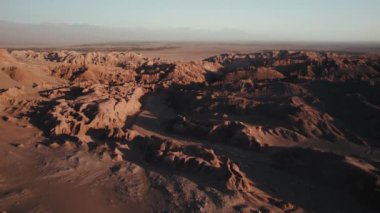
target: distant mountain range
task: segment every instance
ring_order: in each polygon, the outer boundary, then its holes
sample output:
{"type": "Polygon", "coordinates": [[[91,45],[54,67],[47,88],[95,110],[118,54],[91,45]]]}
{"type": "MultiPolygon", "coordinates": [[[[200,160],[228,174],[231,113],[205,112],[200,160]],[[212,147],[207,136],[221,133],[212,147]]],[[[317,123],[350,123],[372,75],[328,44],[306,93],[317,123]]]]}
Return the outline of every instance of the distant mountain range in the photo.
{"type": "Polygon", "coordinates": [[[199,30],[184,28],[151,29],[139,28],[110,28],[90,25],[70,24],[40,23],[42,24],[25,24],[6,21],[0,21],[0,45],[5,46],[45,45],[58,45],[79,44],[88,43],[111,42],[136,41],[251,41],[260,38],[249,33],[234,29],[225,29],[217,31],[205,30],[199,30]]]}

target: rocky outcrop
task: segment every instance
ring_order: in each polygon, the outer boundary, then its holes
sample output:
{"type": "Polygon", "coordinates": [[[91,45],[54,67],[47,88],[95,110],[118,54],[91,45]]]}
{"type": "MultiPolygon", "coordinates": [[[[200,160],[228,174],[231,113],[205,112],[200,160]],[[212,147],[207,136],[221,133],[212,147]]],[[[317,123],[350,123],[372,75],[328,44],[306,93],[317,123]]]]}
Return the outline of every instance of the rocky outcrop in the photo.
{"type": "Polygon", "coordinates": [[[209,140],[216,142],[220,142],[225,143],[239,147],[246,150],[258,150],[261,146],[260,142],[255,137],[250,128],[245,125],[245,124],[241,122],[231,121],[224,121],[223,123],[214,126],[209,133],[209,140]]]}
{"type": "Polygon", "coordinates": [[[359,56],[348,54],[340,54],[328,52],[294,51],[265,51],[263,52],[248,54],[224,54],[206,59],[207,63],[212,63],[219,67],[219,70],[225,73],[227,79],[231,78],[231,75],[257,76],[254,80],[262,80],[287,78],[292,79],[314,79],[334,81],[357,80],[371,80],[375,79],[379,80],[380,74],[379,64],[380,60],[379,56],[374,56],[370,57],[364,56],[359,56]]]}
{"type": "Polygon", "coordinates": [[[108,89],[98,85],[88,88],[76,88],[76,93],[71,89],[60,92],[56,90],[49,91],[50,95],[56,96],[56,100],[52,103],[48,103],[48,110],[42,113],[42,125],[48,128],[47,134],[51,136],[69,136],[77,138],[84,141],[92,141],[89,137],[95,132],[102,134],[96,136],[112,138],[123,138],[125,134],[125,128],[127,119],[139,112],[141,106],[140,99],[145,93],[142,88],[128,88],[118,87],[108,89]],[[108,90],[122,90],[124,94],[122,92],[108,93],[108,90]],[[53,107],[49,108],[52,104],[53,107]]]}
{"type": "Polygon", "coordinates": [[[138,137],[135,142],[145,153],[145,159],[149,162],[159,164],[164,168],[171,170],[183,171],[191,175],[201,176],[207,182],[216,182],[217,186],[222,187],[222,189],[227,189],[231,191],[249,192],[252,191],[252,184],[242,171],[240,171],[239,166],[226,157],[216,155],[212,149],[208,149],[199,145],[184,145],[171,141],[167,141],[155,137],[147,138],[138,137]]]}
{"type": "Polygon", "coordinates": [[[75,51],[59,51],[45,52],[23,51],[12,51],[12,55],[17,58],[24,59],[30,59],[44,61],[49,62],[69,64],[73,65],[82,66],[98,65],[107,66],[118,66],[126,68],[134,68],[139,62],[144,60],[141,54],[132,53],[114,52],[109,53],[107,52],[93,52],[83,53],[75,51]]]}
{"type": "Polygon", "coordinates": [[[248,126],[241,122],[231,121],[225,121],[221,123],[215,122],[200,121],[194,120],[190,120],[185,117],[180,116],[168,122],[167,130],[174,133],[193,137],[203,140],[206,140],[215,143],[222,143],[238,147],[247,150],[258,150],[261,146],[258,140],[254,136],[248,126]]]}

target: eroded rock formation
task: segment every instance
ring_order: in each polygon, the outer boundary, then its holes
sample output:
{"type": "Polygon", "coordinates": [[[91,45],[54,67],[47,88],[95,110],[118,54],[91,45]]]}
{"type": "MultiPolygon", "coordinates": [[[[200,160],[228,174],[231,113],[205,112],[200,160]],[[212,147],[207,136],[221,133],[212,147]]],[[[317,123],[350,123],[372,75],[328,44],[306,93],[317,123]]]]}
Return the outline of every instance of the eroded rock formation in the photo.
{"type": "MultiPolygon", "coordinates": [[[[70,157],[78,156],[68,171],[76,171],[80,166],[83,152],[93,154],[111,166],[109,175],[101,180],[111,180],[118,186],[128,186],[117,190],[126,190],[129,198],[134,194],[134,202],[141,202],[147,199],[165,199],[170,203],[160,202],[162,210],[184,211],[187,207],[204,212],[287,212],[316,209],[315,204],[292,192],[293,187],[297,193],[322,193],[342,203],[354,200],[353,207],[364,206],[370,209],[378,209],[376,201],[379,196],[379,172],[380,72],[380,56],[304,51],[267,51],[248,54],[224,54],[196,62],[183,62],[144,57],[137,53],[56,51],[46,52],[22,51],[0,51],[0,77],[7,80],[0,92],[0,110],[1,122],[27,129],[37,128],[42,133],[35,148],[45,145],[52,150],[70,150],[70,157]]],[[[19,144],[11,144],[15,147],[28,148],[19,144]]]]}

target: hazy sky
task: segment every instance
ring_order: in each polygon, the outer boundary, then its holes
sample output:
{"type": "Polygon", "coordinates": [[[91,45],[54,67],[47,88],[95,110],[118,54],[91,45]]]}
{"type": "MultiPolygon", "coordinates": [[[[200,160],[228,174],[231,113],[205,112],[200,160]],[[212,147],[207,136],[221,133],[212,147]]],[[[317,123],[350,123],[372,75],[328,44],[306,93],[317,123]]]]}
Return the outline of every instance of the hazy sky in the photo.
{"type": "Polygon", "coordinates": [[[42,23],[40,22],[96,25],[110,27],[139,27],[152,29],[173,28],[207,29],[211,30],[234,29],[245,31],[254,35],[267,36],[277,40],[342,41],[380,41],[380,0],[185,0],[72,0],[0,0],[0,20],[5,20],[24,23],[42,23]]]}

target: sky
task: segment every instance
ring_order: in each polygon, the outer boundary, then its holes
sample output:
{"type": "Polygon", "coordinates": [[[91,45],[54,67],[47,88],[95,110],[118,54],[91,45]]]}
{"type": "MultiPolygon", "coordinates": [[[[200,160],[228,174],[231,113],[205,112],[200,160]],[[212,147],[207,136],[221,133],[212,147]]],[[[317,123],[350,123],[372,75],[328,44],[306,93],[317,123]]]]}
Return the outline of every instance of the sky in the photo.
{"type": "Polygon", "coordinates": [[[182,28],[197,30],[221,31],[228,29],[233,29],[252,34],[253,38],[271,38],[275,40],[310,41],[380,41],[380,0],[185,0],[71,0],[0,0],[0,20],[31,24],[48,23],[83,24],[100,26],[110,28],[140,28],[153,29],[182,28]]]}

